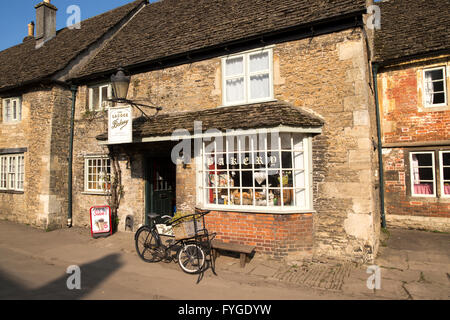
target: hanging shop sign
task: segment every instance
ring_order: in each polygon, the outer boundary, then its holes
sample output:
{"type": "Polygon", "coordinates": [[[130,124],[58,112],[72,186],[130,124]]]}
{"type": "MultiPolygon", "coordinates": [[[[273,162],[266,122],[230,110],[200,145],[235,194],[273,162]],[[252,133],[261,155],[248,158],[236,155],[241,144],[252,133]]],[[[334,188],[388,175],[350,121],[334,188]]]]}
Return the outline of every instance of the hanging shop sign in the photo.
{"type": "Polygon", "coordinates": [[[110,236],[112,234],[111,217],[111,208],[108,206],[98,206],[90,208],[91,234],[93,238],[104,237],[110,236]]]}
{"type": "Polygon", "coordinates": [[[119,107],[109,108],[108,113],[109,113],[108,130],[108,144],[119,144],[132,143],[132,129],[133,125],[132,122],[132,107],[130,106],[128,107],[119,107]]]}

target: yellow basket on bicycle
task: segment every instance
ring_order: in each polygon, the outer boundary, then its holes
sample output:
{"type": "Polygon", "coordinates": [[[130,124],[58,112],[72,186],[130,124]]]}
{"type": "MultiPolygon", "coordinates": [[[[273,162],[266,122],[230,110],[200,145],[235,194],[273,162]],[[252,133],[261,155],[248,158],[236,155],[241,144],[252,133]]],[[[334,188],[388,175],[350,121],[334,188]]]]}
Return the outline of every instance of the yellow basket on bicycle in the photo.
{"type": "Polygon", "coordinates": [[[195,215],[189,215],[184,218],[183,215],[176,215],[172,221],[176,221],[172,224],[174,236],[176,240],[181,240],[195,237],[200,230],[204,229],[203,222],[201,219],[197,219],[195,215]]]}

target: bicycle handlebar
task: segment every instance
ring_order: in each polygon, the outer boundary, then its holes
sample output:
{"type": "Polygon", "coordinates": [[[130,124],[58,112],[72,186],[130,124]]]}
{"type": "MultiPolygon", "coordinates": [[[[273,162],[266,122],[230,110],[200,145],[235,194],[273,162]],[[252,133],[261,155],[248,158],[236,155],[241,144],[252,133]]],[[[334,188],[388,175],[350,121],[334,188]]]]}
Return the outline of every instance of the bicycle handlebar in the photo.
{"type": "Polygon", "coordinates": [[[170,222],[168,225],[172,225],[180,220],[182,220],[190,217],[194,217],[194,221],[195,220],[199,219],[203,217],[211,212],[210,210],[202,210],[196,209],[196,213],[187,215],[179,218],[175,220],[170,222]]]}

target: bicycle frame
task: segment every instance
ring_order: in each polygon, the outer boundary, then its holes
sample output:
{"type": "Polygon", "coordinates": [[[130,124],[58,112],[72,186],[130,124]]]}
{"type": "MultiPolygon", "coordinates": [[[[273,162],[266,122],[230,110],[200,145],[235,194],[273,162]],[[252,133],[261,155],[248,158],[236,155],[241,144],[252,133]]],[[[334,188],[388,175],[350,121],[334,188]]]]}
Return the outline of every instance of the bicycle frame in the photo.
{"type": "MultiPolygon", "coordinates": [[[[212,249],[211,240],[215,237],[215,233],[210,235],[206,227],[204,216],[211,211],[202,211],[198,212],[196,209],[196,213],[185,216],[182,217],[164,224],[166,226],[175,226],[185,220],[194,220],[194,229],[195,231],[193,236],[172,241],[168,244],[163,242],[162,237],[166,237],[175,239],[175,235],[171,235],[159,232],[155,217],[150,217],[150,226],[144,226],[137,231],[135,237],[135,242],[141,229],[149,228],[150,232],[144,242],[144,243],[148,243],[149,237],[155,237],[155,243],[153,248],[157,248],[161,250],[157,255],[158,259],[167,260],[171,260],[174,258],[168,253],[176,247],[183,246],[177,251],[177,256],[180,257],[181,251],[191,246],[198,247],[200,251],[194,251],[194,255],[196,255],[197,263],[202,265],[198,271],[203,274],[203,265],[206,258],[208,255],[211,262],[211,267],[215,275],[215,271],[214,262],[211,253],[212,249]],[[201,264],[199,261],[204,259],[205,259],[201,264]],[[200,224],[202,227],[198,228],[200,224]]],[[[189,257],[187,261],[192,261],[193,256],[192,253],[185,253],[188,251],[182,251],[189,257]]],[[[179,261],[181,267],[187,272],[184,264],[179,261]]]]}

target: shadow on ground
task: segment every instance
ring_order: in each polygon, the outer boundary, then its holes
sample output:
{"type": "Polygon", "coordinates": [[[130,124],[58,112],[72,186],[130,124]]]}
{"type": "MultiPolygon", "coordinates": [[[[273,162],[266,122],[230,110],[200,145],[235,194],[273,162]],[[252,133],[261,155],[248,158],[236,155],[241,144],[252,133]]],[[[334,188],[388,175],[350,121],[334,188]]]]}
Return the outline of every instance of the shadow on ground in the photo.
{"type": "Polygon", "coordinates": [[[0,271],[0,281],[1,285],[0,294],[0,299],[7,300],[52,300],[56,299],[61,300],[78,300],[88,295],[115,272],[122,267],[123,263],[120,260],[120,255],[116,254],[111,254],[93,262],[80,266],[81,276],[81,289],[68,289],[68,282],[73,284],[72,278],[68,280],[74,273],[65,274],[53,281],[48,283],[43,286],[36,289],[32,289],[28,288],[14,277],[4,272],[0,271]]]}

